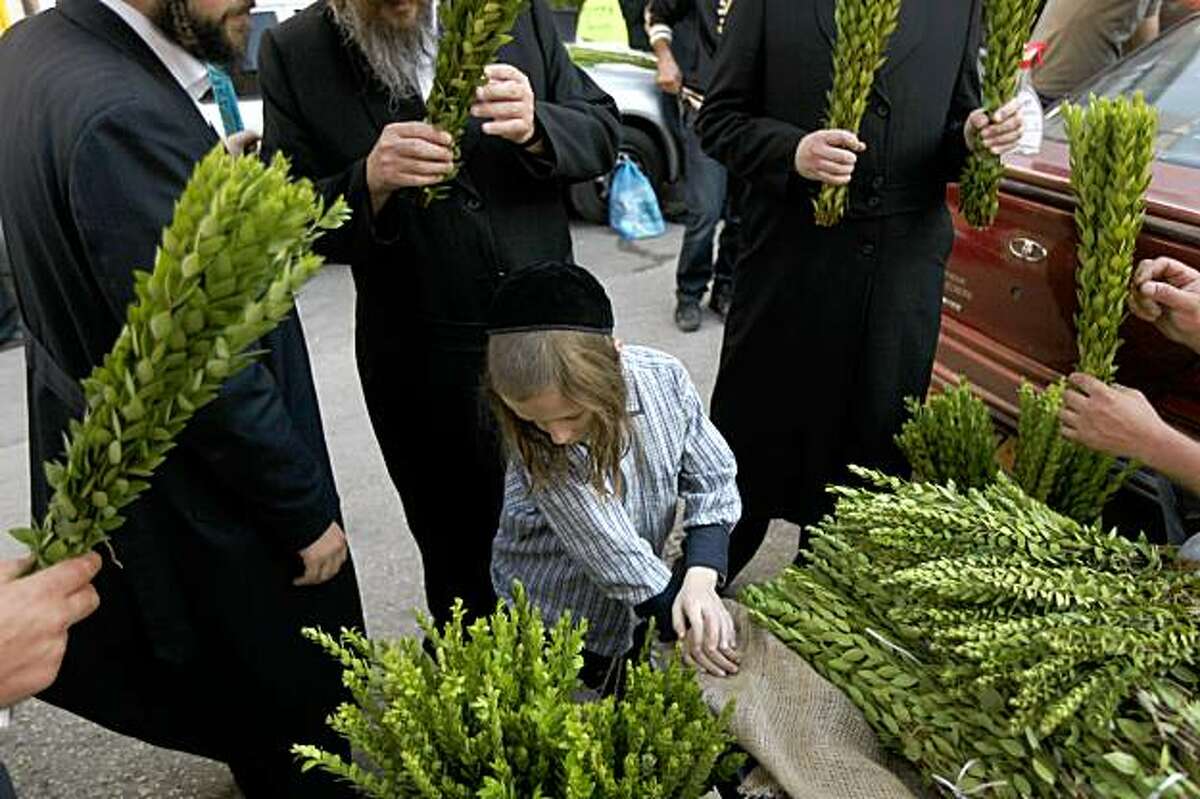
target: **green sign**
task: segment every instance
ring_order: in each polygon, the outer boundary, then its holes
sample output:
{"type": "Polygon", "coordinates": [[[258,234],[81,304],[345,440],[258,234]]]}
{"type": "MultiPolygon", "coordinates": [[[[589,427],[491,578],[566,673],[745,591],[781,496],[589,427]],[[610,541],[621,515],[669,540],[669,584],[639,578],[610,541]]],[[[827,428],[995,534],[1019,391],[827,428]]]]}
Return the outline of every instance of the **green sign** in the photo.
{"type": "Polygon", "coordinates": [[[577,41],[611,44],[628,47],[629,43],[626,25],[618,0],[586,0],[580,12],[577,31],[577,41]]]}

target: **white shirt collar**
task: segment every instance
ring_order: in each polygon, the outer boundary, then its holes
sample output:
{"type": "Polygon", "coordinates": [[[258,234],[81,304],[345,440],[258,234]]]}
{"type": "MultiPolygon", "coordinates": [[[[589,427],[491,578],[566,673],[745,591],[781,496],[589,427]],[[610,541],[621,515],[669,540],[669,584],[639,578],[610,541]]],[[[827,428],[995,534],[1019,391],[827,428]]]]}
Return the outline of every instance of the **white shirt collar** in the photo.
{"type": "Polygon", "coordinates": [[[98,0],[104,5],[118,15],[126,24],[130,26],[156,55],[174,78],[194,102],[198,102],[209,87],[207,68],[203,63],[170,39],[160,30],[141,12],[122,0],[98,0]]]}

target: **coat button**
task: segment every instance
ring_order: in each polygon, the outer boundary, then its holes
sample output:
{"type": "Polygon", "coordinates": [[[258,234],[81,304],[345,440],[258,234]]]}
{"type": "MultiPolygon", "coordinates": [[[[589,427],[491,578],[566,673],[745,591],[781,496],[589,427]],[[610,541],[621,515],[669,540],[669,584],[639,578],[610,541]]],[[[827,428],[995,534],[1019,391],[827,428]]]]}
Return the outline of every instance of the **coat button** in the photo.
{"type": "Polygon", "coordinates": [[[884,185],[885,181],[882,175],[877,175],[872,178],[870,186],[877,190],[881,189],[884,185]]]}
{"type": "Polygon", "coordinates": [[[465,202],[465,206],[467,210],[475,212],[480,210],[483,206],[482,202],[477,197],[468,197],[465,202]]]}
{"type": "Polygon", "coordinates": [[[870,257],[875,253],[875,245],[870,242],[865,242],[860,247],[860,251],[862,255],[870,257]]]}
{"type": "Polygon", "coordinates": [[[867,199],[867,203],[869,207],[874,208],[878,207],[881,202],[881,198],[877,195],[872,195],[867,199]]]}
{"type": "Polygon", "coordinates": [[[882,118],[886,118],[889,114],[889,107],[883,103],[877,104],[875,109],[878,116],[882,118]]]}

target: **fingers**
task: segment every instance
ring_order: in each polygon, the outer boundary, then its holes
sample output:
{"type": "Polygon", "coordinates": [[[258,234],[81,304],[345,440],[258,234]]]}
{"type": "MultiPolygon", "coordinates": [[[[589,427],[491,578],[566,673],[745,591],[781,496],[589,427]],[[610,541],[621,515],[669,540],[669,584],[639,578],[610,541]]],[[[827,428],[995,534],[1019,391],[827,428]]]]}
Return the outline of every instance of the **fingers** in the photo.
{"type": "Polygon", "coordinates": [[[501,82],[490,82],[476,89],[476,103],[487,103],[501,101],[514,101],[525,100],[530,93],[528,85],[524,82],[512,81],[505,81],[501,82]]]}
{"type": "Polygon", "coordinates": [[[88,584],[79,590],[67,597],[65,610],[66,616],[66,626],[70,626],[89,616],[99,607],[100,599],[98,594],[92,585],[88,584]]]}
{"type": "Polygon", "coordinates": [[[677,639],[681,640],[685,639],[687,631],[685,616],[680,598],[678,596],[672,607],[672,625],[677,639]]]}
{"type": "Polygon", "coordinates": [[[453,160],[453,152],[450,147],[435,143],[419,138],[406,138],[391,143],[388,149],[393,155],[403,158],[416,161],[424,161],[441,164],[451,164],[453,160]]]}
{"type": "Polygon", "coordinates": [[[834,147],[842,148],[856,152],[860,152],[865,151],[866,145],[851,131],[840,129],[832,129],[824,132],[823,140],[825,144],[834,147]]]}
{"type": "MultiPolygon", "coordinates": [[[[984,125],[978,128],[980,140],[993,154],[1000,155],[1013,148],[1020,140],[1024,125],[1020,110],[1019,101],[1013,100],[996,110],[990,117],[982,115],[984,125]]],[[[973,113],[972,118],[979,120],[973,113]]]]}
{"type": "MultiPolygon", "coordinates": [[[[1089,396],[1103,393],[1108,387],[1103,382],[1091,375],[1080,372],[1075,372],[1070,375],[1068,379],[1070,386],[1078,392],[1089,396]]],[[[1064,394],[1064,401],[1072,399],[1072,392],[1068,392],[1064,394]]]]}
{"type": "Polygon", "coordinates": [[[475,103],[470,110],[471,115],[478,118],[485,118],[499,120],[508,120],[524,118],[529,110],[528,104],[518,101],[508,101],[504,102],[475,103]]]}
{"type": "Polygon", "coordinates": [[[1151,280],[1141,284],[1139,288],[1140,294],[1145,298],[1161,306],[1174,310],[1191,310],[1200,304],[1200,295],[1177,288],[1169,283],[1156,280],[1151,280]]]}
{"type": "Polygon", "coordinates": [[[485,134],[492,135],[517,141],[526,141],[534,134],[530,125],[525,119],[511,119],[509,120],[493,120],[482,125],[482,130],[485,134]]]}
{"type": "Polygon", "coordinates": [[[25,579],[27,589],[42,595],[60,597],[75,594],[89,584],[101,568],[101,557],[93,552],[86,555],[59,563],[33,575],[25,579]]]}
{"type": "Polygon", "coordinates": [[[401,122],[388,124],[384,129],[381,135],[381,140],[421,139],[433,144],[448,148],[453,144],[453,137],[448,133],[423,122],[401,122]]]}
{"type": "Polygon", "coordinates": [[[1146,259],[1140,262],[1134,274],[1133,283],[1139,285],[1151,280],[1157,280],[1169,283],[1177,287],[1181,287],[1193,281],[1200,279],[1200,272],[1175,259],[1167,257],[1160,257],[1153,259],[1146,259]]]}
{"type": "Polygon", "coordinates": [[[528,84],[528,77],[520,70],[514,66],[502,63],[494,63],[484,67],[484,75],[491,81],[518,81],[528,84]]]}
{"type": "Polygon", "coordinates": [[[33,563],[32,557],[23,557],[25,558],[4,560],[0,561],[0,585],[14,580],[26,573],[33,563]]]}
{"type": "Polygon", "coordinates": [[[293,581],[294,585],[303,586],[316,585],[332,579],[340,570],[348,556],[348,546],[345,534],[337,523],[332,523],[320,538],[300,553],[305,566],[305,573],[293,581]]]}

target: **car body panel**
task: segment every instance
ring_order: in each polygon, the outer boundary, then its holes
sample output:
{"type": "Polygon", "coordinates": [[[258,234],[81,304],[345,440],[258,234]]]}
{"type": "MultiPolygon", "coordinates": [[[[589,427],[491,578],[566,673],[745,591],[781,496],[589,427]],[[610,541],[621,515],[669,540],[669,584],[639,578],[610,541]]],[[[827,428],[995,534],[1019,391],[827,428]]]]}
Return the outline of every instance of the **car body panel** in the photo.
{"type": "MultiPolygon", "coordinates": [[[[1026,379],[1042,386],[1070,372],[1076,359],[1074,316],[1076,312],[1074,201],[1069,182],[1069,157],[1060,113],[1056,109],[1047,115],[1046,138],[1039,154],[1008,156],[996,223],[986,230],[974,230],[957,211],[958,186],[948,188],[947,198],[954,215],[955,243],[947,268],[941,331],[935,367],[935,384],[943,385],[965,374],[1002,424],[1015,429],[1018,388],[1026,379]]],[[[1147,101],[1161,108],[1156,158],[1146,204],[1146,221],[1137,244],[1135,259],[1170,256],[1200,268],[1200,17],[1193,17],[1096,78],[1077,97],[1083,99],[1090,90],[1106,96],[1148,86],[1147,101]]],[[[1121,329],[1124,345],[1118,356],[1118,380],[1144,392],[1168,422],[1200,437],[1200,357],[1164,338],[1149,324],[1130,317],[1121,329]]]]}

